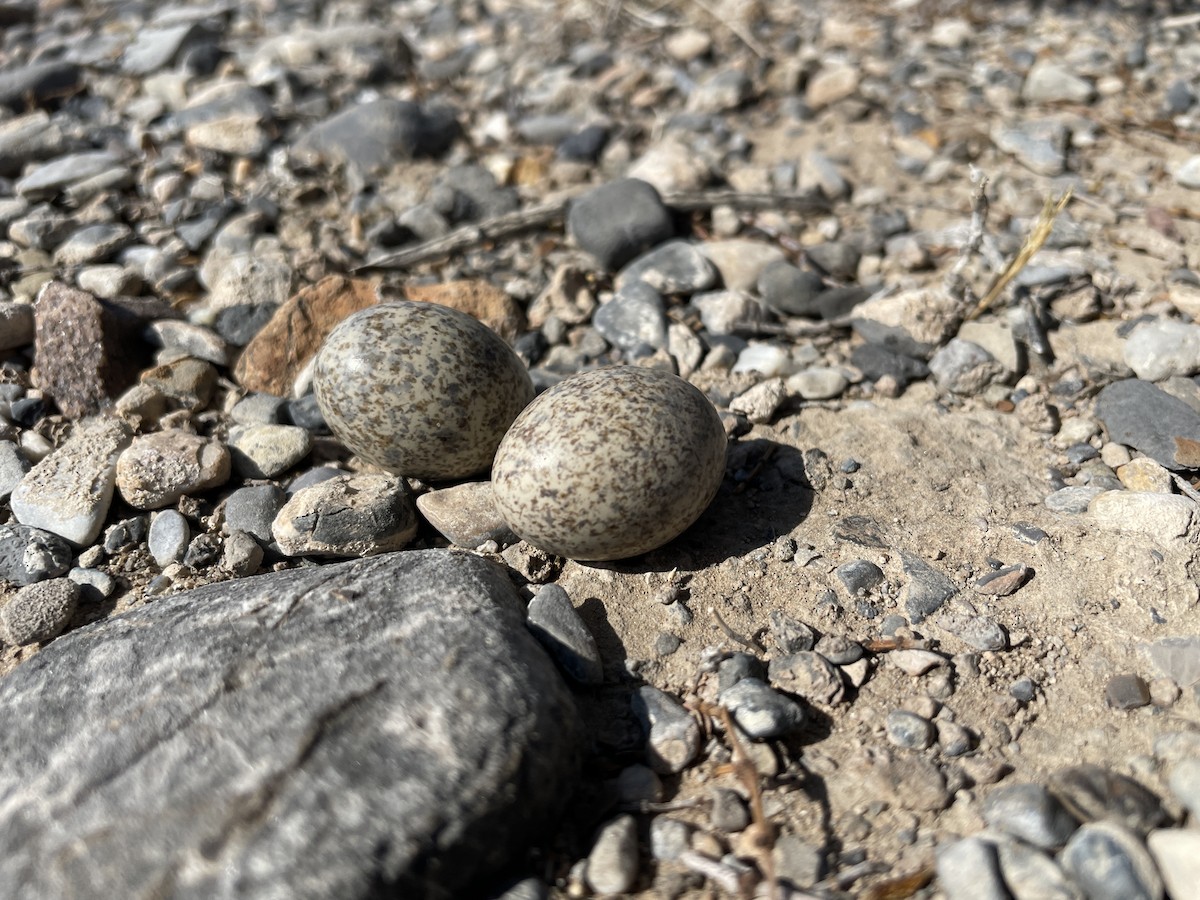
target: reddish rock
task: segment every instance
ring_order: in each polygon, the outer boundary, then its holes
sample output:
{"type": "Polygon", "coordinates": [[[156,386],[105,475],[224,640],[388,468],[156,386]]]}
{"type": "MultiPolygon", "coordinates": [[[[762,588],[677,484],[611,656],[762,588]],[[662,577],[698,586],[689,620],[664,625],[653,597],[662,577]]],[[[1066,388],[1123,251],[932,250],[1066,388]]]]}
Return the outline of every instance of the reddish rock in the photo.
{"type": "Polygon", "coordinates": [[[510,344],[526,329],[525,315],[516,301],[500,289],[483,280],[461,280],[431,285],[409,285],[404,288],[405,297],[412,301],[435,303],[457,309],[474,317],[496,332],[510,344]]]}
{"type": "Polygon", "coordinates": [[[246,347],[235,368],[235,380],[248,390],[265,392],[279,396],[288,396],[299,373],[320,348],[328,333],[341,321],[352,313],[377,303],[379,299],[375,283],[334,275],[299,291],[283,304],[246,347]]]}
{"type": "Polygon", "coordinates": [[[169,308],[158,304],[134,306],[118,302],[98,299],[91,294],[54,280],[43,288],[34,306],[36,384],[54,399],[63,415],[73,419],[95,414],[112,403],[115,397],[136,381],[140,370],[152,362],[153,349],[143,338],[142,333],[148,320],[174,314],[169,308]]]}

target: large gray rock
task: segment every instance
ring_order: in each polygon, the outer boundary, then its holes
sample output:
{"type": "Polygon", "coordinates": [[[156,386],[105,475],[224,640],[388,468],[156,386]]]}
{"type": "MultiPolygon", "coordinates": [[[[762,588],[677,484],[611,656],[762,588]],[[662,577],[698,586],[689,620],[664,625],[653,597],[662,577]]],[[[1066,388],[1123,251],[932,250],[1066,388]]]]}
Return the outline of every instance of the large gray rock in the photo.
{"type": "Polygon", "coordinates": [[[0,682],[0,884],[21,885],[21,898],[298,898],[453,897],[520,849],[557,813],[575,775],[579,729],[574,703],[551,663],[524,628],[522,605],[501,567],[477,557],[430,549],[211,585],[156,602],[60,638],[0,682]]]}

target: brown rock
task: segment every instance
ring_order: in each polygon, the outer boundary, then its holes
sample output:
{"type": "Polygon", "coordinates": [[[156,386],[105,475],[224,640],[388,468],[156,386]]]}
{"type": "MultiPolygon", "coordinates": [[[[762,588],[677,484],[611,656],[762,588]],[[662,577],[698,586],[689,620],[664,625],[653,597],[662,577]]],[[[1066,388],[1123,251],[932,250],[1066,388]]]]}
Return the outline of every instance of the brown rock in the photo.
{"type": "Polygon", "coordinates": [[[99,299],[88,293],[54,280],[44,287],[34,306],[36,384],[53,398],[63,414],[72,419],[95,414],[112,403],[115,397],[136,381],[140,370],[152,361],[153,349],[141,336],[150,316],[157,317],[163,310],[137,307],[99,299]]]}
{"type": "Polygon", "coordinates": [[[288,396],[298,375],[320,348],[325,338],[336,325],[352,313],[377,303],[379,299],[375,285],[369,281],[333,275],[299,291],[281,306],[245,349],[234,371],[236,381],[248,390],[265,392],[279,396],[288,396]]]}
{"type": "Polygon", "coordinates": [[[461,280],[431,285],[409,285],[404,288],[405,297],[410,301],[435,303],[465,312],[482,322],[511,344],[526,328],[525,316],[519,305],[502,290],[482,280],[461,280]]]}

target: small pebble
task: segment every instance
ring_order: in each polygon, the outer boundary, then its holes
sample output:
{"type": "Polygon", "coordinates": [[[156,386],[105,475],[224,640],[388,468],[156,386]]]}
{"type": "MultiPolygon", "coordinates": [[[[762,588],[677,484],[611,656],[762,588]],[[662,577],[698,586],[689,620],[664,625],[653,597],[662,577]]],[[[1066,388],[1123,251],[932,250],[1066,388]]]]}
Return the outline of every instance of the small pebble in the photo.
{"type": "Polygon", "coordinates": [[[150,552],[158,566],[164,568],[170,564],[180,562],[183,558],[191,539],[191,530],[185,517],[175,510],[167,509],[154,515],[148,533],[148,543],[150,552]]]}
{"type": "Polygon", "coordinates": [[[1137,837],[1119,825],[1107,822],[1082,825],[1069,840],[1061,855],[1062,866],[1090,900],[1161,900],[1163,893],[1162,879],[1149,853],[1137,837]]]}
{"type": "Polygon", "coordinates": [[[68,578],[56,578],[22,586],[0,610],[0,622],[3,626],[6,640],[10,643],[21,646],[47,641],[57,636],[67,625],[74,614],[80,595],[80,586],[68,578]]]}
{"type": "Polygon", "coordinates": [[[931,746],[935,738],[935,729],[930,721],[914,713],[903,710],[894,710],[888,714],[886,721],[886,731],[888,739],[894,746],[912,750],[923,750],[931,746]]]}
{"type": "Polygon", "coordinates": [[[603,682],[603,663],[595,640],[584,621],[573,605],[566,591],[558,585],[550,584],[541,587],[527,607],[527,623],[530,630],[565,673],[579,684],[595,685],[603,682]]]}
{"type": "Polygon", "coordinates": [[[676,774],[688,765],[700,750],[701,735],[697,722],[680,703],[668,694],[649,685],[642,685],[633,696],[633,712],[647,738],[647,763],[657,772],[664,774],[676,774]]]}
{"type": "Polygon", "coordinates": [[[1144,679],[1135,674],[1120,674],[1111,677],[1108,681],[1105,688],[1105,700],[1108,706],[1115,709],[1122,710],[1134,709],[1149,705],[1150,701],[1149,688],[1144,679]]]}
{"type": "Polygon", "coordinates": [[[631,815],[622,815],[604,825],[599,832],[587,859],[586,878],[589,886],[599,894],[620,894],[629,891],[635,883],[638,869],[638,852],[636,822],[631,815]]]}
{"type": "Polygon", "coordinates": [[[757,740],[767,740],[781,737],[801,727],[805,720],[804,710],[799,704],[775,690],[758,678],[746,677],[719,694],[719,702],[731,712],[737,725],[750,737],[757,740]]]}

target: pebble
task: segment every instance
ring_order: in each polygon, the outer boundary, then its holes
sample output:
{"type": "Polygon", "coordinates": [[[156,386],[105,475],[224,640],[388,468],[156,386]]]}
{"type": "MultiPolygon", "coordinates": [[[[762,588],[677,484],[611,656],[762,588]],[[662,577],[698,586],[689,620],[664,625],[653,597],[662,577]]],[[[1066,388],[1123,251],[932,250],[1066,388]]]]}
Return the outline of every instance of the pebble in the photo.
{"type": "Polygon", "coordinates": [[[1025,565],[1019,564],[1010,566],[1005,566],[978,578],[974,585],[976,592],[984,595],[1001,597],[1010,596],[1018,590],[1029,578],[1032,574],[1032,569],[1025,565]]]}
{"type": "Polygon", "coordinates": [[[908,579],[902,587],[900,596],[912,624],[918,624],[941,608],[944,603],[958,593],[958,588],[952,581],[921,558],[903,551],[901,557],[905,574],[908,579]]]}
{"type": "Polygon", "coordinates": [[[1157,795],[1130,777],[1094,764],[1079,764],[1052,774],[1047,782],[1048,787],[1070,813],[1082,822],[1089,822],[1105,820],[1113,821],[1140,835],[1169,822],[1170,818],[1157,795]]]}
{"type": "Polygon", "coordinates": [[[731,335],[741,332],[754,332],[766,318],[766,310],[761,302],[742,292],[723,290],[695,294],[691,299],[691,305],[699,312],[703,326],[712,335],[731,335]]]}
{"type": "Polygon", "coordinates": [[[312,449],[312,436],[306,429],[284,425],[254,425],[250,426],[236,426],[230,430],[228,447],[234,470],[241,476],[247,478],[269,479],[281,475],[303,460],[312,449]]]}
{"type": "Polygon", "coordinates": [[[843,667],[848,666],[863,658],[865,652],[861,644],[844,636],[830,633],[823,636],[815,646],[815,651],[832,664],[843,667]]]}
{"type": "Polygon", "coordinates": [[[407,483],[399,477],[379,474],[358,474],[338,476],[295,492],[280,509],[271,527],[271,533],[282,552],[290,556],[307,555],[341,557],[359,557],[403,549],[416,535],[418,524],[415,506],[407,483]]]}
{"type": "Polygon", "coordinates": [[[647,355],[654,350],[664,348],[667,342],[667,324],[664,301],[659,291],[644,281],[634,281],[624,285],[609,302],[602,304],[594,313],[593,326],[608,342],[628,354],[636,356],[647,355]]]}
{"type": "Polygon", "coordinates": [[[713,827],[725,833],[736,833],[745,830],[751,821],[746,802],[736,791],[726,788],[714,788],[711,792],[712,805],[710,815],[710,820],[713,827]]]}
{"type": "Polygon", "coordinates": [[[1031,103],[1089,103],[1096,97],[1095,89],[1089,81],[1080,77],[1065,67],[1048,59],[1042,59],[1035,63],[1028,72],[1022,91],[1022,98],[1031,103]]]}
{"type": "Polygon", "coordinates": [[[710,503],[725,476],[726,437],[719,418],[710,401],[688,382],[664,372],[631,367],[617,367],[571,376],[542,394],[519,415],[500,444],[491,473],[497,507],[514,532],[533,545],[571,559],[606,560],[632,557],[664,545],[688,528],[710,503]]]}
{"type": "Polygon", "coordinates": [[[1165,544],[1187,535],[1196,515],[1197,507],[1193,501],[1180,495],[1127,491],[1106,491],[1095,495],[1088,507],[1090,518],[1100,527],[1111,530],[1144,535],[1165,544]]]}
{"type": "Polygon", "coordinates": [[[936,730],[937,743],[943,755],[952,758],[960,757],[970,752],[976,743],[975,737],[969,729],[956,722],[938,720],[934,723],[936,730]]]}
{"type": "Polygon", "coordinates": [[[64,630],[74,614],[80,594],[80,586],[68,578],[54,578],[23,586],[18,589],[0,611],[0,620],[7,641],[20,647],[50,640],[64,630]]]}
{"type": "Polygon", "coordinates": [[[630,890],[636,882],[638,870],[638,850],[636,822],[632,815],[621,815],[607,823],[601,828],[587,858],[586,877],[588,885],[599,894],[621,894],[630,890]]]}
{"type": "Polygon", "coordinates": [[[1111,440],[1136,449],[1173,471],[1200,466],[1200,415],[1185,403],[1162,390],[1150,382],[1138,379],[1127,379],[1107,385],[1097,395],[1095,410],[1097,418],[1102,421],[1111,440]]]}
{"type": "MultiPolygon", "coordinates": [[[[714,267],[723,286],[728,290],[750,292],[757,288],[762,293],[762,279],[767,270],[783,262],[785,258],[783,251],[777,246],[761,241],[741,238],[711,240],[698,245],[697,249],[714,267]]],[[[764,300],[771,306],[771,300],[764,295],[764,300]]]]}
{"type": "Polygon", "coordinates": [[[1163,896],[1163,883],[1153,860],[1143,844],[1131,833],[1119,825],[1107,822],[1084,824],[1073,835],[1061,854],[1061,862],[1064,869],[1081,888],[1089,900],[1160,900],[1163,896]]]}
{"type": "Polygon", "coordinates": [[[13,188],[19,196],[33,201],[51,198],[68,186],[104,172],[120,163],[120,157],[108,151],[100,150],[70,154],[36,166],[15,182],[13,188]]]}
{"type": "Polygon", "coordinates": [[[27,346],[33,342],[35,331],[35,323],[33,306],[27,303],[7,302],[0,302],[0,350],[11,350],[27,346]]]}
{"type": "Polygon", "coordinates": [[[811,367],[789,377],[786,382],[787,390],[808,401],[828,400],[841,396],[849,386],[850,382],[844,371],[829,367],[811,367]]]}
{"type": "Polygon", "coordinates": [[[848,243],[839,241],[830,241],[812,246],[806,250],[806,256],[811,263],[831,278],[841,281],[852,280],[856,276],[861,256],[860,250],[848,243]]]}
{"type": "Polygon", "coordinates": [[[70,545],[56,535],[27,526],[10,523],[0,527],[0,578],[17,585],[26,585],[64,574],[70,566],[72,551],[70,545]]]}
{"type": "Polygon", "coordinates": [[[652,250],[632,260],[617,276],[616,284],[618,290],[640,280],[662,294],[690,294],[705,290],[713,286],[716,280],[716,269],[695,244],[682,240],[670,240],[659,245],[652,250]]]}
{"type": "Polygon", "coordinates": [[[888,661],[907,674],[915,677],[923,675],[935,668],[946,666],[950,663],[946,657],[933,651],[913,649],[906,649],[889,652],[886,657],[888,661]]]}
{"type": "Polygon", "coordinates": [[[662,801],[664,795],[662,780],[652,769],[640,764],[633,764],[622,769],[615,780],[615,792],[619,803],[626,804],[656,803],[662,801]]]}
{"type": "Polygon", "coordinates": [[[175,430],[167,430],[151,434],[136,436],[118,458],[116,469],[116,485],[123,499],[134,508],[144,510],[157,509],[176,503],[181,496],[201,493],[224,484],[230,478],[231,468],[230,456],[223,444],[186,432],[175,430]]]}
{"type": "Polygon", "coordinates": [[[452,111],[445,109],[423,109],[413,102],[388,98],[381,98],[349,106],[312,127],[298,138],[292,148],[292,156],[304,165],[345,165],[364,175],[378,172],[399,162],[419,157],[438,156],[445,152],[458,134],[459,127],[452,111]]]}
{"type": "Polygon", "coordinates": [[[604,269],[614,271],[647,250],[673,237],[674,227],[671,216],[654,187],[644,181],[632,178],[625,178],[596,187],[573,202],[568,212],[567,226],[569,234],[581,249],[593,255],[604,269]]]}
{"type": "Polygon", "coordinates": [[[731,412],[743,415],[752,423],[765,424],[771,422],[788,398],[787,386],[783,378],[770,378],[755,385],[729,402],[728,407],[731,412]]]}
{"type": "Polygon", "coordinates": [[[54,250],[54,263],[63,266],[76,266],[103,261],[130,242],[134,236],[132,230],[122,223],[100,223],[87,226],[75,232],[54,250]]]}
{"type": "Polygon", "coordinates": [[[700,729],[696,721],[681,704],[668,694],[650,685],[642,685],[632,697],[632,709],[647,739],[646,756],[648,765],[655,771],[662,774],[675,774],[683,770],[699,754],[701,743],[700,729]]]}
{"type": "Polygon", "coordinates": [[[427,521],[453,544],[468,549],[474,549],[491,540],[502,546],[511,544],[519,540],[506,523],[496,507],[493,488],[490,482],[469,482],[419,495],[416,501],[418,509],[427,521]]]}
{"type": "Polygon", "coordinates": [[[1011,126],[998,126],[992,130],[992,141],[998,149],[1011,155],[1036,174],[1053,177],[1063,174],[1066,170],[1066,152],[1069,139],[1069,132],[1063,123],[1052,119],[1021,122],[1011,126]]]}
{"type": "Polygon", "coordinates": [[[200,571],[216,563],[223,553],[222,539],[216,535],[201,532],[192,539],[185,553],[182,565],[194,571],[200,571]]]}
{"type": "Polygon", "coordinates": [[[945,893],[948,900],[1010,900],[1010,895],[1001,876],[995,844],[980,837],[969,837],[939,846],[936,855],[936,866],[938,885],[945,893]]]}
{"type": "Polygon", "coordinates": [[[223,533],[230,535],[236,532],[248,533],[265,545],[273,540],[272,525],[287,500],[285,493],[275,484],[244,486],[230,493],[224,503],[223,533]]]}
{"type": "Polygon", "coordinates": [[[216,368],[210,363],[201,359],[182,358],[145,370],[140,377],[141,383],[150,387],[187,410],[198,410],[204,408],[211,398],[217,382],[216,368]]]}
{"type": "Polygon", "coordinates": [[[769,740],[781,737],[802,727],[805,721],[805,712],[798,703],[773,689],[759,678],[745,677],[719,694],[719,703],[731,712],[738,727],[754,740],[769,740]]]}
{"type": "Polygon", "coordinates": [[[981,812],[988,825],[1036,847],[1048,850],[1055,850],[1063,846],[1080,825],[1042,785],[1031,783],[1003,784],[991,790],[983,801],[981,812]]]}
{"type": "Polygon", "coordinates": [[[1168,895],[1173,898],[1187,897],[1200,883],[1200,831],[1180,829],[1164,829],[1151,832],[1147,838],[1147,847],[1157,867],[1168,895]]]}
{"type": "Polygon", "coordinates": [[[757,280],[756,289],[768,307],[782,314],[815,318],[821,316],[817,301],[824,289],[824,282],[818,274],[800,269],[785,260],[780,260],[770,264],[763,269],[757,280]]]}
{"type": "Polygon", "coordinates": [[[779,690],[799,696],[810,702],[825,705],[834,705],[844,700],[845,688],[842,674],[839,669],[818,653],[811,651],[801,651],[774,658],[770,661],[768,671],[770,683],[779,690]]]}
{"type": "Polygon", "coordinates": [[[976,395],[1003,376],[1003,366],[980,345],[955,337],[938,350],[929,361],[929,368],[940,390],[965,395],[976,395]]]}
{"type": "Polygon", "coordinates": [[[182,560],[192,537],[191,530],[186,518],[176,510],[168,509],[157,513],[152,519],[148,534],[148,547],[157,565],[162,568],[182,560]]]}
{"type": "Polygon", "coordinates": [[[1146,381],[1156,382],[1177,376],[1190,376],[1200,372],[1200,325],[1168,319],[1157,319],[1138,326],[1131,332],[1125,342],[1123,350],[1125,361],[1138,377],[1146,381]]]}
{"type": "Polygon", "coordinates": [[[1172,793],[1188,811],[1193,820],[1200,819],[1200,757],[1188,757],[1178,761],[1171,771],[1168,780],[1168,785],[1172,793]]]}
{"type": "Polygon", "coordinates": [[[859,72],[854,66],[835,63],[822,69],[808,81],[805,93],[805,101],[808,107],[815,111],[849,97],[857,91],[859,86],[859,72]]]}
{"type": "Polygon", "coordinates": [[[80,586],[80,600],[90,602],[95,602],[112,596],[117,589],[117,580],[107,573],[94,568],[74,567],[68,573],[68,579],[80,586]]]}
{"type": "Polygon", "coordinates": [[[882,583],[885,577],[883,570],[875,564],[866,559],[856,559],[843,564],[837,567],[835,574],[851,596],[864,595],[882,583]]]}
{"type": "Polygon", "coordinates": [[[1072,514],[1081,514],[1087,512],[1092,502],[1106,491],[1102,488],[1085,486],[1068,486],[1054,491],[1045,498],[1044,504],[1050,511],[1072,514]]]}
{"type": "Polygon", "coordinates": [[[255,536],[243,531],[235,530],[223,541],[221,558],[219,564],[222,569],[236,578],[247,577],[256,573],[261,566],[265,555],[263,547],[255,536]]]}
{"type": "Polygon", "coordinates": [[[29,471],[31,464],[12,441],[0,441],[0,502],[8,499],[14,489],[29,471]]]}
{"type": "Polygon", "coordinates": [[[1148,492],[1166,494],[1172,493],[1174,485],[1171,475],[1164,467],[1148,457],[1137,457],[1118,467],[1115,472],[1125,489],[1132,492],[1148,492]]]}
{"type": "Polygon", "coordinates": [[[90,544],[100,533],[113,496],[118,456],[130,440],[129,430],[122,421],[105,418],[95,418],[78,424],[72,434],[63,444],[30,470],[13,491],[10,502],[13,515],[20,523],[56,534],[79,546],[90,544]]]}
{"type": "Polygon", "coordinates": [[[558,585],[549,584],[541,587],[527,607],[527,624],[531,631],[563,671],[576,682],[587,685],[602,684],[604,676],[602,660],[594,637],[572,603],[566,591],[558,585]]]}
{"type": "Polygon", "coordinates": [[[1200,190],[1200,153],[1190,157],[1175,169],[1174,176],[1176,183],[1185,188],[1196,190],[1200,190]]]}
{"type": "Polygon", "coordinates": [[[990,617],[968,613],[962,613],[950,611],[943,611],[934,620],[936,625],[976,650],[983,651],[1000,651],[1008,648],[1008,636],[1003,627],[990,617]]]}
{"type": "Polygon", "coordinates": [[[519,412],[534,398],[533,385],[521,360],[497,334],[470,316],[443,306],[405,301],[370,307],[350,316],[331,332],[317,359],[314,386],[325,421],[344,444],[362,458],[395,473],[430,480],[464,478],[486,469],[492,462],[497,446],[519,412]]]}
{"type": "Polygon", "coordinates": [[[649,849],[654,859],[661,861],[671,861],[679,858],[681,854],[690,847],[691,827],[686,823],[680,820],[661,815],[653,818],[650,823],[649,836],[649,849]]]}
{"type": "Polygon", "coordinates": [[[791,356],[781,347],[752,341],[738,355],[737,361],[731,370],[733,374],[756,372],[768,378],[774,378],[783,374],[790,368],[791,356]]]}
{"type": "Polygon", "coordinates": [[[885,727],[888,741],[899,748],[913,750],[924,750],[933,744],[935,737],[935,726],[927,719],[915,713],[903,710],[893,710],[886,718],[885,727]]]}
{"type": "Polygon", "coordinates": [[[1017,900],[1081,900],[1078,888],[1072,884],[1055,860],[1050,856],[1017,840],[1002,839],[995,843],[1001,871],[1005,883],[1017,900]]]}
{"type": "Polygon", "coordinates": [[[1125,710],[1147,706],[1150,702],[1149,689],[1147,684],[1140,676],[1133,674],[1120,674],[1111,677],[1108,681],[1105,688],[1105,698],[1107,705],[1115,709],[1125,710]]]}

